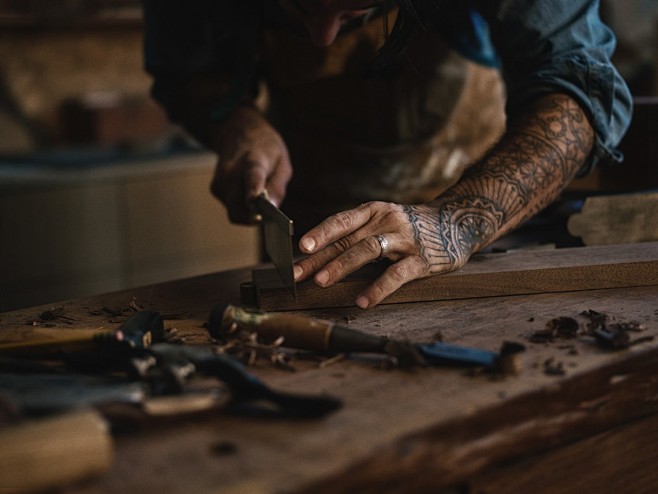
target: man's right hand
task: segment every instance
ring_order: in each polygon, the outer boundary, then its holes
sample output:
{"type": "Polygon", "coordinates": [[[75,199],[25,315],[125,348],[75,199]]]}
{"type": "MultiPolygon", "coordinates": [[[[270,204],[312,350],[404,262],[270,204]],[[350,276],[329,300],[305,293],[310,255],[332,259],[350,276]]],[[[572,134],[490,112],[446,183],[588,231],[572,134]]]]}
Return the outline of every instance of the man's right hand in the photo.
{"type": "Polygon", "coordinates": [[[278,207],[284,199],[287,185],[292,175],[292,168],[285,143],[279,134],[256,108],[243,106],[237,109],[212,138],[211,147],[218,153],[219,159],[211,185],[211,192],[226,206],[231,223],[252,224],[257,221],[250,205],[251,201],[266,190],[271,201],[278,207]]]}

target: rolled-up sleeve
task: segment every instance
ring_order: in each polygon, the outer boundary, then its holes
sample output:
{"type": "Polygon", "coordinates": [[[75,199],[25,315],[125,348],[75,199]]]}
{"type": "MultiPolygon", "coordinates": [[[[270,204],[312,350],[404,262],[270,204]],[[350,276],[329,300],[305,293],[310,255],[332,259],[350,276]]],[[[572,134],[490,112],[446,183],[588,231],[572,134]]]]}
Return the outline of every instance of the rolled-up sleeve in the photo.
{"type": "Polygon", "coordinates": [[[520,112],[531,100],[556,91],[569,94],[578,102],[587,114],[597,137],[591,158],[580,172],[585,173],[600,160],[620,162],[622,158],[616,148],[630,124],[632,109],[632,99],[627,85],[611,62],[616,40],[612,31],[600,21],[598,1],[584,0],[490,0],[477,3],[490,28],[491,40],[498,54],[507,90],[507,111],[510,116],[520,112]]]}

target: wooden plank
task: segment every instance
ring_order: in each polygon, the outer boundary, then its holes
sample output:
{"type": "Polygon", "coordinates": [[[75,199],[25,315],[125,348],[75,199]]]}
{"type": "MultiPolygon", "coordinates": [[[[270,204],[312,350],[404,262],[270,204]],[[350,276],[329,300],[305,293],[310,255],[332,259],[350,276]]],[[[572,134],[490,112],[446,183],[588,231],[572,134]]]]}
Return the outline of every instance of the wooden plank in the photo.
{"type": "Polygon", "coordinates": [[[569,219],[567,225],[570,234],[576,237],[580,237],[585,245],[602,245],[658,241],[658,191],[648,193],[623,194],[604,196],[596,196],[587,198],[581,212],[572,215],[569,219]]]}
{"type": "MultiPolygon", "coordinates": [[[[643,286],[658,284],[658,241],[646,243],[583,247],[535,251],[530,250],[504,253],[475,255],[462,270],[412,281],[384,300],[386,304],[542,293],[643,286]]],[[[254,270],[252,274],[256,306],[267,311],[309,309],[353,306],[357,295],[383,270],[383,266],[374,263],[363,268],[334,286],[323,288],[310,281],[298,284],[296,301],[292,298],[270,270],[254,270]]]]}

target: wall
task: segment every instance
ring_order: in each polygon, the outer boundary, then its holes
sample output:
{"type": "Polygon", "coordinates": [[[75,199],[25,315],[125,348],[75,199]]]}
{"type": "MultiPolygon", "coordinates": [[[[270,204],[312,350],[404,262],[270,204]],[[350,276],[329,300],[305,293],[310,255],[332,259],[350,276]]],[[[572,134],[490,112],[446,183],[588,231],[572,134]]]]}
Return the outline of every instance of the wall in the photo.
{"type": "Polygon", "coordinates": [[[174,157],[156,162],[133,162],[108,166],[84,172],[36,167],[29,171],[15,171],[10,178],[6,166],[0,168],[0,202],[0,312],[13,309],[191,276],[254,264],[259,260],[257,232],[254,228],[229,225],[223,207],[208,193],[208,185],[214,169],[215,158],[210,152],[197,155],[174,157]]]}
{"type": "MultiPolygon", "coordinates": [[[[150,82],[142,67],[142,36],[140,27],[106,28],[96,30],[78,29],[5,29],[0,36],[0,80],[4,89],[4,105],[0,103],[0,113],[4,113],[4,121],[10,120],[8,105],[14,108],[14,117],[11,122],[12,132],[17,133],[16,127],[21,128],[33,147],[42,144],[54,145],[61,144],[63,132],[60,125],[60,110],[64,102],[74,99],[86,99],[89,95],[110,94],[120,97],[140,98],[147,102],[150,82]],[[30,135],[30,124],[36,130],[30,135]]],[[[13,143],[0,138],[0,151],[11,150],[13,143]]],[[[28,146],[23,142],[20,147],[25,150],[28,146]]]]}
{"type": "MultiPolygon", "coordinates": [[[[230,225],[222,206],[210,195],[209,184],[214,168],[214,155],[194,152],[186,157],[165,158],[145,163],[137,158],[126,167],[123,163],[74,167],[65,165],[59,170],[37,164],[35,178],[30,167],[17,165],[10,158],[0,159],[0,311],[71,298],[253,264],[259,260],[256,229],[230,225]]],[[[148,97],[150,82],[142,67],[142,33],[138,22],[125,25],[97,27],[0,28],[0,155],[59,149],[68,146],[60,108],[70,100],[138,101],[149,122],[162,122],[161,134],[146,136],[156,140],[130,143],[134,148],[160,146],[173,135],[182,133],[176,127],[166,124],[162,111],[148,97]]]]}

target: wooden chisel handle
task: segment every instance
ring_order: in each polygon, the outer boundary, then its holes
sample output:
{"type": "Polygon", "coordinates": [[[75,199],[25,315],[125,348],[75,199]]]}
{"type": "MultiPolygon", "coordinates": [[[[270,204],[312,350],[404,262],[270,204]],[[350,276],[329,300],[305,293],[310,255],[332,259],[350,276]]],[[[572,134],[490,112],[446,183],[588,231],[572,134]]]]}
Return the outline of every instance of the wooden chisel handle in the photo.
{"type": "Polygon", "coordinates": [[[143,349],[156,342],[163,341],[164,337],[164,328],[162,316],[157,311],[144,310],[133,313],[118,329],[109,330],[85,328],[73,329],[48,328],[28,329],[22,333],[23,338],[19,341],[8,341],[0,342],[0,355],[8,354],[35,355],[56,350],[71,352],[93,350],[112,343],[119,343],[132,348],[143,349]]]}
{"type": "Polygon", "coordinates": [[[63,349],[69,351],[80,351],[93,349],[96,343],[102,341],[119,341],[115,331],[90,329],[76,329],[74,334],[70,331],[66,334],[62,335],[63,331],[52,328],[47,329],[42,329],[33,332],[34,338],[21,341],[0,342],[0,354],[29,353],[34,354],[51,350],[63,349]]]}
{"type": "Polygon", "coordinates": [[[324,352],[361,352],[384,353],[389,338],[372,335],[356,330],[336,325],[332,322],[304,316],[281,313],[267,313],[228,304],[222,304],[215,307],[211,313],[209,320],[209,331],[214,338],[221,340],[226,340],[234,328],[254,332],[265,340],[273,341],[280,337],[284,338],[284,346],[301,349],[324,352]]]}

